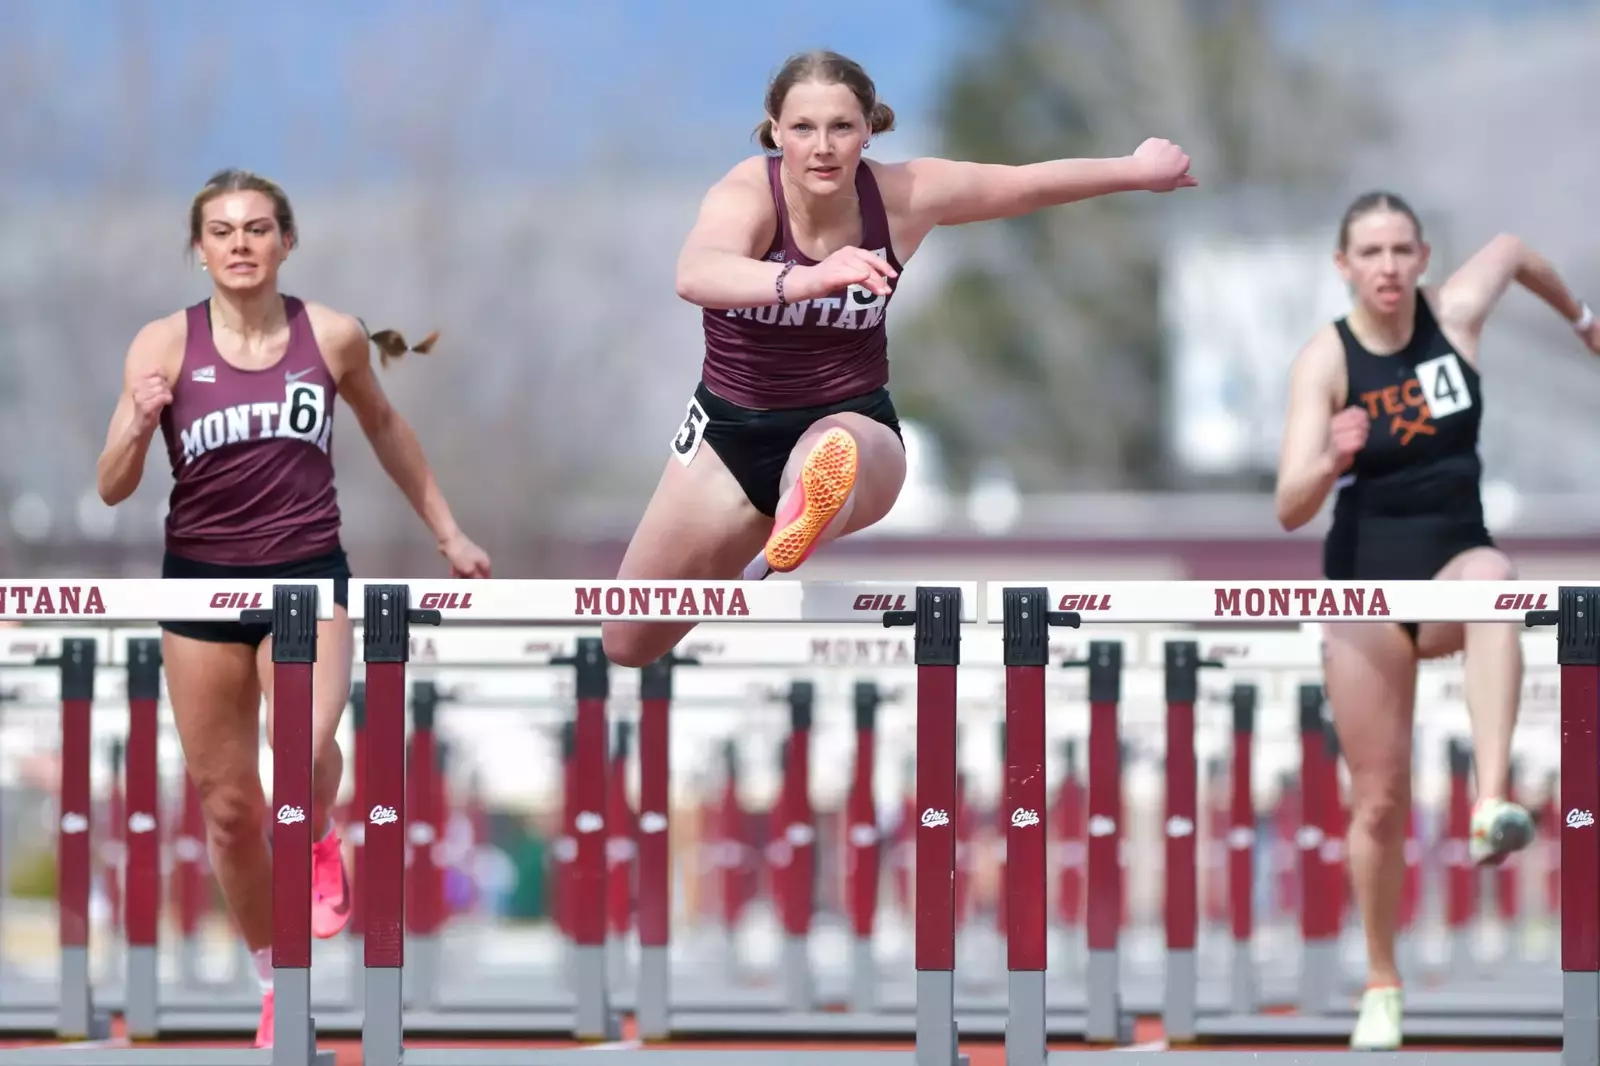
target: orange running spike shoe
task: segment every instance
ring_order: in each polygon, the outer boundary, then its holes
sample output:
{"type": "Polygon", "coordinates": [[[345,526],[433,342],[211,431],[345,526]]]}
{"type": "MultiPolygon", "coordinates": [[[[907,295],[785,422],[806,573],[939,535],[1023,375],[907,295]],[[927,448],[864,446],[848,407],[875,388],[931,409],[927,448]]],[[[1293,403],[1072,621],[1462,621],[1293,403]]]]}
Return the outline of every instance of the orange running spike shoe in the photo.
{"type": "Polygon", "coordinates": [[[768,564],[775,572],[791,572],[803,563],[815,549],[824,531],[843,506],[855,484],[858,464],[858,447],[852,436],[842,429],[832,428],[826,431],[805,459],[796,488],[779,510],[764,552],[768,564]]]}

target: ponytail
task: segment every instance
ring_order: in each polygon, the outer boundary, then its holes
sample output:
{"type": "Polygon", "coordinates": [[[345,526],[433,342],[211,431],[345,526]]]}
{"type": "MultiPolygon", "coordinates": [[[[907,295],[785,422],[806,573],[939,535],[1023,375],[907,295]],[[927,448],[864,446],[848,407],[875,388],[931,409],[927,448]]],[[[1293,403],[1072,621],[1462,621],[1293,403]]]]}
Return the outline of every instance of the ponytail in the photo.
{"type": "MultiPolygon", "coordinates": [[[[440,335],[438,330],[432,331],[415,345],[410,344],[399,330],[384,329],[376,332],[367,331],[367,339],[379,349],[380,366],[387,368],[390,361],[399,359],[408,353],[427,354],[432,350],[440,335]]],[[[358,319],[364,331],[368,330],[365,322],[358,319]]]]}

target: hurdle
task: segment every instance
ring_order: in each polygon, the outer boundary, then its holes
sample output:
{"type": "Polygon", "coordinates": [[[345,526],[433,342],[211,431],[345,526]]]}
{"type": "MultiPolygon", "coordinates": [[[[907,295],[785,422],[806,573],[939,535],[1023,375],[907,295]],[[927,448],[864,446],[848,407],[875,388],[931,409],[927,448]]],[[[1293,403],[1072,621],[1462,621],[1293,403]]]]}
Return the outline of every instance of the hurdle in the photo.
{"type": "MultiPolygon", "coordinates": [[[[1169,1040],[1331,1040],[1347,1036],[1356,1008],[1344,993],[1338,938],[1340,930],[1339,877],[1343,867],[1343,827],[1338,820],[1337,745],[1321,686],[1309,680],[1320,667],[1320,645],[1297,633],[1251,634],[1248,638],[1174,639],[1195,634],[1155,633],[1168,655],[1169,750],[1166,783],[1169,796],[1184,790],[1183,764],[1192,758],[1192,719],[1175,728],[1172,723],[1190,710],[1173,702],[1170,684],[1174,654],[1205,655],[1202,661],[1254,671],[1275,670],[1293,688],[1299,717],[1303,806],[1296,840],[1300,851],[1302,952],[1297,1015],[1257,1014],[1252,1006],[1224,1008],[1194,995],[1195,982],[1187,976],[1170,988],[1164,1013],[1169,1019],[1169,1040]]],[[[1450,1041],[1556,1041],[1560,1035],[1560,1000],[1538,990],[1511,989],[1458,991],[1425,987],[1407,994],[1406,1026],[1417,1038],[1450,1041]]],[[[1247,923],[1236,932],[1232,981],[1238,1001],[1252,1004],[1254,977],[1247,923]]],[[[1196,888],[1194,863],[1186,856],[1169,854],[1166,875],[1169,900],[1192,898],[1196,888]]],[[[1248,829],[1249,764],[1247,756],[1236,762],[1236,828],[1248,829]]],[[[1247,743],[1254,716],[1253,695],[1233,708],[1235,744],[1247,743]]],[[[1234,905],[1249,907],[1248,883],[1241,881],[1234,905]]],[[[1168,950],[1183,947],[1168,921],[1168,950]]],[[[1244,854],[1242,876],[1248,878],[1248,853],[1244,854]]],[[[1183,692],[1193,692],[1192,679],[1184,679],[1183,692]]]]}
{"type": "MultiPolygon", "coordinates": [[[[1333,624],[1376,619],[1397,621],[1494,622],[1532,626],[1555,626],[1562,691],[1561,803],[1567,814],[1563,831],[1562,958],[1564,1001],[1560,1052],[1452,1053],[1458,1063],[1559,1063],[1563,1066],[1600,1066],[1600,922],[1590,895],[1567,898],[1600,874],[1600,851],[1593,833],[1593,812],[1600,803],[1600,780],[1593,769],[1600,764],[1600,588],[1539,582],[1310,582],[1280,586],[1182,581],[1153,583],[1037,583],[1026,587],[991,582],[986,589],[986,607],[991,617],[1018,588],[1045,595],[1048,605],[1073,605],[1087,623],[1218,625],[1305,621],[1333,624]]],[[[1252,1062],[1282,1066],[1304,1062],[1304,1052],[1251,1052],[1252,1062]]],[[[1090,881],[1106,883],[1107,851],[1094,849],[1091,833],[1090,881]]],[[[1198,1066],[1237,1061],[1239,1051],[1192,1051],[1198,1066]]],[[[1113,1061],[1155,1063],[1158,1051],[1119,1049],[1113,1061]]],[[[1052,1052],[1049,1062],[1068,1064],[1109,1052],[1052,1052]]],[[[1430,1054],[1400,1052],[1382,1056],[1383,1061],[1421,1061],[1430,1054]]],[[[1406,1020],[1409,1039],[1429,1039],[1420,1021],[1406,1020]]],[[[1205,1036],[1207,1019],[1201,1015],[1194,1025],[1196,1038],[1205,1036]]],[[[1091,784],[1101,764],[1091,756],[1091,784]]],[[[1192,864],[1184,875],[1194,878],[1192,864]]]]}
{"type": "MultiPolygon", "coordinates": [[[[107,1019],[96,1011],[88,979],[90,851],[90,720],[99,642],[105,634],[61,635],[59,655],[41,657],[61,669],[62,775],[58,854],[61,912],[62,974],[56,1033],[61,1040],[83,1042],[78,1046],[42,1046],[0,1050],[0,1065],[39,1066],[69,1061],[78,1066],[164,1066],[256,1064],[279,1066],[333,1066],[333,1052],[317,1050],[310,992],[311,907],[312,672],[316,657],[316,620],[332,615],[332,580],[288,585],[256,580],[61,579],[9,582],[0,592],[0,619],[65,621],[100,626],[110,622],[166,620],[271,622],[274,641],[275,727],[273,801],[277,806],[272,828],[273,886],[274,1047],[270,1049],[208,1049],[109,1047],[107,1019]]],[[[152,790],[142,783],[129,797],[131,849],[140,857],[128,864],[129,893],[150,892],[150,880],[159,881],[159,808],[152,790]]],[[[154,748],[156,723],[154,700],[141,682],[130,693],[129,748],[154,748]]],[[[154,970],[154,927],[141,930],[128,961],[138,974],[154,970]]],[[[146,648],[136,666],[149,666],[146,648]]]]}
{"type": "MultiPolygon", "coordinates": [[[[404,963],[403,839],[394,826],[404,824],[404,692],[412,624],[503,622],[583,623],[595,616],[645,622],[683,616],[689,610],[716,622],[862,622],[913,627],[917,671],[918,805],[925,813],[919,830],[916,1048],[915,1052],[839,1052],[838,1063],[904,1061],[946,1066],[959,1061],[953,978],[954,915],[950,892],[954,842],[949,813],[955,801],[955,674],[961,659],[962,622],[977,621],[977,584],[931,586],[910,584],[582,582],[541,581],[427,582],[352,581],[351,613],[362,621],[366,667],[369,795],[362,801],[384,817],[368,817],[365,903],[363,1060],[373,1066],[587,1062],[585,1050],[566,1052],[486,1049],[407,1049],[400,973],[404,963]]],[[[598,773],[578,775],[579,810],[573,891],[604,896],[606,709],[599,665],[606,662],[597,637],[579,640],[577,749],[598,752],[598,773]],[[586,681],[581,664],[595,664],[586,681]]],[[[610,1037],[602,1012],[606,1004],[605,915],[602,906],[576,930],[575,968],[580,982],[579,1036],[594,1040],[610,1037]]],[[[650,1051],[650,1055],[701,1061],[709,1054],[773,1063],[808,1061],[816,1052],[729,1050],[723,1053],[650,1051]]],[[[661,781],[643,778],[647,764],[641,760],[641,824],[648,820],[664,844],[670,828],[666,809],[655,810],[661,781]]]]}

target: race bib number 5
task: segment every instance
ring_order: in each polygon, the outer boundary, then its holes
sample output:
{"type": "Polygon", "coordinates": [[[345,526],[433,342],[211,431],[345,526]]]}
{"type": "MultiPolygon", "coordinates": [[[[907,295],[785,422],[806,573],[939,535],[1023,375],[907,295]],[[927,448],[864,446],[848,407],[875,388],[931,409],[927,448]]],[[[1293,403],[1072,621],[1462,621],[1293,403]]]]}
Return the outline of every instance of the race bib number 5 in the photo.
{"type": "Polygon", "coordinates": [[[706,414],[696,399],[692,398],[688,404],[686,416],[672,442],[672,452],[676,459],[686,467],[692,462],[703,441],[703,432],[708,419],[706,414]]]}

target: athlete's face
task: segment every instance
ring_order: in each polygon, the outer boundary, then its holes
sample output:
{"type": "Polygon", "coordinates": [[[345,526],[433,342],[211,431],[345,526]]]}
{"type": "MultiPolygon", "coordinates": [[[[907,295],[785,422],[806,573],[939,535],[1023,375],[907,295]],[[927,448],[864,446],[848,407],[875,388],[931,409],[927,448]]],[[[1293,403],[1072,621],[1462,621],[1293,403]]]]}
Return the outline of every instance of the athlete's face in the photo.
{"type": "Polygon", "coordinates": [[[787,94],[781,114],[774,120],[774,137],[783,154],[785,167],[792,181],[819,195],[827,195],[843,188],[853,188],[854,176],[869,130],[860,102],[846,85],[803,82],[793,86],[787,94]]]}
{"type": "Polygon", "coordinates": [[[275,282],[279,266],[288,255],[289,245],[275,220],[275,203],[264,193],[251,190],[224,193],[211,199],[203,206],[201,238],[197,251],[217,287],[242,292],[255,290],[275,282]]]}
{"type": "Polygon", "coordinates": [[[1429,250],[1410,218],[1403,213],[1390,210],[1375,210],[1355,218],[1349,227],[1347,247],[1335,254],[1336,264],[1357,301],[1376,314],[1389,314],[1413,299],[1417,285],[1427,267],[1429,250]]]}

